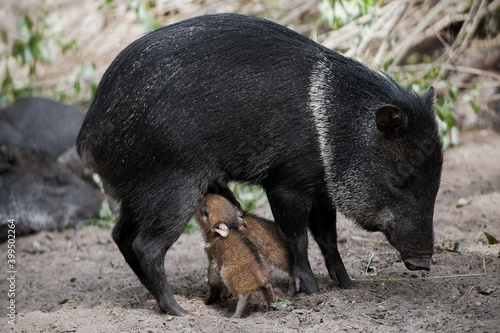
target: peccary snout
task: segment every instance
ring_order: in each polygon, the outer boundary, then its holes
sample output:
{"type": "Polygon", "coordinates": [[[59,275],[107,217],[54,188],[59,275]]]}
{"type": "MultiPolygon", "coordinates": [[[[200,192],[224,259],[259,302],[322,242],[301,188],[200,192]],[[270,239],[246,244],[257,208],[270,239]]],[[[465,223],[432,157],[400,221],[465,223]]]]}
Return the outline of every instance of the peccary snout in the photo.
{"type": "Polygon", "coordinates": [[[422,257],[420,258],[407,258],[404,262],[407,268],[412,271],[419,270],[431,271],[430,270],[430,257],[422,257]]]}

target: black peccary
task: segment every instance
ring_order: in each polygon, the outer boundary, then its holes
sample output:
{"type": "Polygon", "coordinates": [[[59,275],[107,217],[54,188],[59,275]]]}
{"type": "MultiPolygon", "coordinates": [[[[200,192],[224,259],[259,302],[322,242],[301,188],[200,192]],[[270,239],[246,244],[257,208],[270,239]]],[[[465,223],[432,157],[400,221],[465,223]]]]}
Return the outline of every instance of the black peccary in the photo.
{"type": "Polygon", "coordinates": [[[337,248],[336,209],[367,230],[382,231],[399,252],[409,270],[428,269],[433,249],[433,210],[442,168],[442,152],[432,104],[435,90],[431,89],[421,97],[400,86],[388,76],[377,73],[356,61],[342,56],[283,26],[261,18],[234,14],[220,14],[192,18],[154,31],[132,43],[113,61],[103,77],[77,139],[79,155],[91,164],[122,202],[120,219],[112,235],[126,260],[142,282],[154,295],[163,311],[178,315],[187,314],[173,298],[164,269],[164,254],[179,236],[209,187],[215,188],[233,180],[261,184],[266,191],[275,220],[281,230],[288,248],[297,288],[301,281],[307,293],[320,292],[307,257],[307,228],[308,224],[323,253],[330,276],[344,288],[352,285],[337,248]]]}
{"type": "Polygon", "coordinates": [[[0,242],[7,240],[8,220],[15,219],[15,231],[17,236],[39,231],[48,231],[60,228],[76,226],[80,221],[98,216],[102,201],[102,196],[99,189],[80,178],[71,171],[63,164],[52,158],[49,153],[32,148],[17,147],[7,143],[0,142],[0,242]]]}
{"type": "Polygon", "coordinates": [[[223,197],[216,194],[208,194],[204,199],[200,208],[194,215],[203,233],[205,241],[205,251],[209,261],[207,291],[204,303],[209,304],[218,298],[227,286],[230,293],[238,298],[237,307],[233,317],[237,318],[241,317],[247,304],[250,293],[256,290],[261,290],[267,302],[269,309],[274,299],[272,287],[269,281],[269,269],[262,251],[242,232],[236,228],[230,229],[230,225],[238,224],[238,214],[239,209],[223,197]]]}
{"type": "Polygon", "coordinates": [[[0,242],[7,239],[8,219],[16,219],[16,236],[43,230],[54,230],[58,228],[75,226],[78,222],[97,216],[102,202],[102,196],[98,188],[84,181],[71,171],[84,167],[79,158],[69,166],[67,148],[75,148],[74,143],[85,114],[77,108],[44,98],[34,97],[25,97],[17,100],[6,108],[0,109],[0,242]],[[64,164],[57,160],[62,154],[66,156],[64,164]]]}
{"type": "Polygon", "coordinates": [[[55,159],[73,146],[84,118],[84,113],[75,107],[45,98],[35,97],[27,97],[16,100],[12,105],[0,110],[0,125],[7,124],[13,129],[22,135],[22,144],[13,140],[18,140],[17,135],[0,134],[0,141],[11,144],[13,144],[17,147],[28,147],[36,150],[48,152],[55,159]]]}

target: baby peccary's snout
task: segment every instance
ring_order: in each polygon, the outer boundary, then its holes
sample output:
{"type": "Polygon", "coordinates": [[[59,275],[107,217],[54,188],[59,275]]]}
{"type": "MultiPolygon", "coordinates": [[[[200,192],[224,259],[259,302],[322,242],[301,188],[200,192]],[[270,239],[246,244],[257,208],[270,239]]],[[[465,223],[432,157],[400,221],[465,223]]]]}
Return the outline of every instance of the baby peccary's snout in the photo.
{"type": "Polygon", "coordinates": [[[408,269],[412,271],[421,270],[430,271],[430,257],[421,257],[419,258],[408,258],[404,260],[404,263],[408,269]]]}

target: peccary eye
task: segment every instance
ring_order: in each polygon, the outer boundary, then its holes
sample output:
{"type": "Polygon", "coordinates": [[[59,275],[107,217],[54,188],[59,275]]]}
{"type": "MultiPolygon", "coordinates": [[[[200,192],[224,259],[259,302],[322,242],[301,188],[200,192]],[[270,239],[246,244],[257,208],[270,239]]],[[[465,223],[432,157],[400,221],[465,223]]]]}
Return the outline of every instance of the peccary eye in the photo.
{"type": "Polygon", "coordinates": [[[207,205],[205,204],[204,203],[202,210],[203,214],[208,217],[209,214],[207,205]]]}
{"type": "Polygon", "coordinates": [[[397,174],[393,175],[393,185],[401,189],[407,189],[411,188],[414,182],[414,177],[412,174],[402,173],[398,172],[397,174]]]}
{"type": "Polygon", "coordinates": [[[67,183],[65,181],[61,179],[57,176],[52,176],[48,177],[45,177],[44,180],[47,184],[48,183],[52,185],[59,186],[65,185],[67,183]]]}

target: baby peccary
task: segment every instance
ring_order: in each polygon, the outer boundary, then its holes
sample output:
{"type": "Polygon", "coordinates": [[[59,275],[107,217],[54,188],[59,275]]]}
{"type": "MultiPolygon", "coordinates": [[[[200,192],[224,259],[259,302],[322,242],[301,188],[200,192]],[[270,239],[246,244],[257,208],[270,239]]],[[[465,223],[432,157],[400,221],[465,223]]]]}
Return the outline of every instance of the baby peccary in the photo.
{"type": "Polygon", "coordinates": [[[226,205],[219,204],[209,208],[213,211],[213,214],[217,214],[219,220],[224,221],[228,221],[228,227],[240,230],[262,253],[268,263],[289,274],[289,292],[294,289],[295,281],[290,263],[290,257],[284,240],[279,229],[274,222],[241,210],[240,204],[228,188],[220,189],[220,195],[215,199],[210,201],[207,205],[226,200],[230,201],[236,208],[222,210],[226,205]]]}
{"type": "Polygon", "coordinates": [[[275,299],[269,279],[269,269],[262,254],[254,244],[243,233],[236,229],[228,229],[236,221],[228,221],[218,216],[217,212],[224,212],[232,209],[238,217],[240,209],[218,195],[208,194],[204,199],[202,206],[195,214],[196,219],[202,230],[206,244],[205,248],[209,262],[209,281],[207,289],[206,303],[217,293],[224,289],[222,283],[227,287],[230,293],[238,298],[237,306],[233,318],[241,318],[251,292],[260,289],[266,299],[268,308],[275,299]]]}

